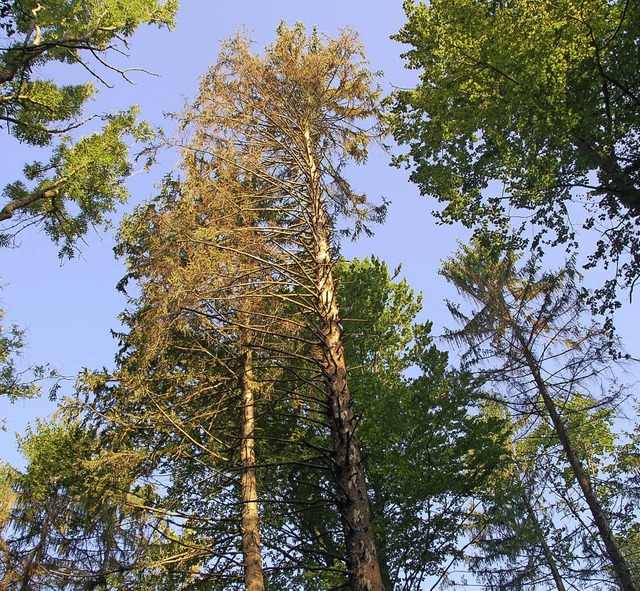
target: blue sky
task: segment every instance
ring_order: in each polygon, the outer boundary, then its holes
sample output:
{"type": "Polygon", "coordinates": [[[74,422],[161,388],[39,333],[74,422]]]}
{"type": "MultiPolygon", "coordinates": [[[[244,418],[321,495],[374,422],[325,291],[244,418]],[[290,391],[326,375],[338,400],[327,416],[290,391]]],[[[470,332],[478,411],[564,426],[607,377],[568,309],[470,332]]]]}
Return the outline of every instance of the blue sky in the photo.
{"type": "MultiPolygon", "coordinates": [[[[121,65],[144,68],[159,75],[133,74],[134,86],[113,75],[108,78],[114,89],[104,88],[91,108],[96,112],[111,112],[139,103],[143,118],[170,129],[171,124],[162,113],[180,110],[186,98],[195,96],[199,77],[216,59],[220,42],[244,26],[259,48],[272,41],[279,21],[302,22],[332,36],[345,24],[359,32],[373,70],[383,70],[382,86],[387,93],[394,87],[410,87],[417,73],[405,70],[400,56],[402,46],[389,38],[405,21],[401,1],[327,0],[323,2],[304,0],[284,0],[265,2],[238,0],[231,2],[184,2],[175,32],[144,27],[131,41],[130,58],[121,65]]],[[[28,231],[20,236],[21,248],[0,251],[2,291],[0,295],[8,320],[28,330],[26,361],[49,364],[72,379],[82,367],[95,368],[112,365],[116,344],[109,331],[118,327],[117,316],[126,303],[114,287],[123,274],[122,262],[114,260],[112,233],[90,234],[79,258],[60,264],[55,246],[39,233],[28,231]]],[[[465,237],[461,226],[437,227],[430,215],[434,202],[418,196],[417,189],[408,182],[408,171],[389,168],[389,156],[375,148],[368,165],[352,172],[353,184],[375,200],[382,195],[391,201],[387,223],[376,230],[376,237],[342,245],[346,257],[375,255],[387,261],[391,268],[403,263],[403,273],[415,290],[424,292],[424,317],[433,319],[437,330],[451,324],[442,299],[455,296],[437,273],[440,261],[454,250],[456,241],[465,237]]],[[[55,407],[44,398],[10,404],[0,400],[0,416],[7,416],[6,433],[0,433],[0,457],[16,463],[14,432],[21,432],[29,420],[49,414],[55,407]]],[[[15,179],[27,156],[6,133],[0,140],[3,167],[0,171],[0,186],[15,179]]],[[[128,184],[133,197],[123,212],[153,195],[153,184],[163,170],[169,169],[176,163],[168,158],[152,175],[137,171],[128,184]]],[[[633,355],[640,357],[640,341],[637,336],[637,304],[627,305],[619,317],[620,331],[633,355]]],[[[73,380],[64,382],[60,395],[72,393],[73,380]]],[[[59,75],[77,75],[60,69],[59,75]]]]}

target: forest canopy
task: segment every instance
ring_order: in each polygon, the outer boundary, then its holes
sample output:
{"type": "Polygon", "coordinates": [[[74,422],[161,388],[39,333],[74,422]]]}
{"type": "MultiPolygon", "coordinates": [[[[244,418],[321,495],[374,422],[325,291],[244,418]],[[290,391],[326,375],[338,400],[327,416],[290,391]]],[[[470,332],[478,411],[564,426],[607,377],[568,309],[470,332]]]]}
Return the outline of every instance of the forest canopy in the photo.
{"type": "Polygon", "coordinates": [[[74,316],[37,353],[52,360],[72,339],[86,362],[75,379],[65,380],[54,363],[28,368],[29,335],[67,313],[61,303],[54,310],[53,281],[24,265],[16,277],[40,282],[34,296],[43,311],[29,331],[10,326],[0,331],[0,393],[31,408],[40,403],[38,384],[52,385],[51,415],[34,420],[17,438],[22,460],[0,463],[0,588],[9,591],[285,591],[443,591],[450,588],[492,591],[637,591],[640,581],[637,389],[635,362],[615,335],[618,305],[627,314],[637,272],[638,202],[638,9],[633,1],[538,2],[460,0],[381,5],[379,14],[359,0],[320,6],[292,3],[252,7],[123,0],[85,3],[0,0],[0,49],[6,146],[24,146],[46,155],[22,171],[10,171],[0,216],[7,247],[17,244],[18,233],[32,225],[46,235],[21,234],[34,251],[50,236],[72,269],[96,269],[73,255],[102,248],[84,238],[107,224],[115,206],[132,194],[114,238],[113,287],[79,305],[80,282],[70,282],[65,292],[74,316]],[[120,315],[111,334],[115,359],[98,354],[98,335],[81,332],[104,319],[109,298],[120,298],[120,315]],[[152,176],[132,175],[139,150],[150,158],[152,176]],[[164,121],[143,122],[149,112],[183,107],[164,121]],[[417,192],[442,201],[436,219],[417,192]],[[141,107],[125,90],[141,84],[141,107]],[[230,27],[236,10],[248,28],[230,27]],[[337,26],[363,23],[361,33],[337,26]],[[157,69],[168,81],[149,76],[147,69],[157,69]],[[211,34],[225,40],[206,45],[211,34]]]}

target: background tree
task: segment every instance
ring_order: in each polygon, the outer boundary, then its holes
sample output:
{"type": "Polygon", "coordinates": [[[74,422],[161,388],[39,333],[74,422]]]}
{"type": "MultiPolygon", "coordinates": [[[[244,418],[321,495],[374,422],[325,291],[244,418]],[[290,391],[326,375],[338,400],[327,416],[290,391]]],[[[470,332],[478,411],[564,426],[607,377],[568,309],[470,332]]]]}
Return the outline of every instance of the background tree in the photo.
{"type": "MultiPolygon", "coordinates": [[[[89,395],[89,413],[85,413],[85,421],[101,431],[108,458],[130,458],[136,481],[158,492],[151,500],[139,499],[139,509],[149,517],[163,517],[168,527],[161,534],[163,540],[162,583],[168,589],[244,588],[241,518],[242,511],[241,482],[243,467],[240,456],[242,415],[242,401],[238,377],[241,369],[236,350],[225,357],[219,343],[206,340],[206,334],[170,327],[164,346],[144,341],[152,332],[153,324],[147,323],[147,333],[137,332],[136,325],[122,340],[126,347],[120,355],[116,372],[98,372],[84,377],[82,387],[89,395]]],[[[153,311],[147,306],[140,310],[140,315],[153,311]]]]}
{"type": "Polygon", "coordinates": [[[404,160],[413,169],[411,177],[423,194],[432,195],[445,205],[438,217],[446,223],[458,221],[481,232],[488,227],[504,234],[517,215],[525,220],[517,227],[520,246],[526,235],[521,231],[534,225],[533,247],[539,247],[545,242],[577,248],[574,226],[596,231],[596,246],[586,262],[588,267],[601,264],[613,273],[592,299],[595,308],[611,311],[618,306],[616,292],[620,286],[632,290],[640,274],[638,219],[640,212],[640,156],[638,138],[640,123],[640,72],[637,44],[640,33],[639,5],[629,0],[573,2],[499,2],[492,0],[463,0],[454,2],[405,3],[408,21],[395,39],[410,46],[404,55],[409,68],[421,70],[419,85],[412,90],[398,92],[395,97],[395,138],[410,149],[404,160]]]}
{"type": "MultiPolygon", "coordinates": [[[[610,517],[597,494],[593,479],[570,426],[570,411],[578,395],[586,393],[593,397],[595,388],[612,368],[606,331],[594,323],[590,326],[582,325],[582,317],[585,311],[575,279],[576,273],[572,263],[557,272],[540,273],[535,259],[531,259],[520,268],[516,267],[517,257],[511,252],[500,254],[499,249],[486,247],[480,241],[463,247],[458,254],[443,263],[442,273],[475,308],[468,315],[452,304],[449,309],[463,328],[448,333],[450,339],[469,345],[464,359],[473,365],[486,368],[481,371],[495,382],[509,385],[501,401],[520,415],[525,413],[535,415],[548,422],[561,444],[565,459],[588,507],[593,527],[597,530],[619,587],[630,591],[636,588],[630,568],[611,527],[610,517]]],[[[616,390],[598,400],[598,404],[612,404],[620,394],[616,390]]],[[[610,373],[607,377],[615,382],[610,373]]]]}
{"type": "Polygon", "coordinates": [[[127,589],[133,579],[142,584],[156,578],[155,560],[159,555],[157,530],[163,527],[154,515],[150,521],[130,502],[129,495],[139,498],[153,496],[152,492],[132,486],[129,465],[107,461],[94,433],[86,431],[74,421],[61,420],[50,424],[38,423],[35,431],[29,431],[20,444],[28,462],[23,472],[13,470],[2,480],[12,493],[3,497],[3,505],[10,518],[4,520],[0,572],[2,588],[8,590],[43,589],[87,590],[94,589],[127,589]]]}
{"type": "MultiPolygon", "coordinates": [[[[262,252],[261,240],[251,228],[256,215],[250,199],[242,197],[247,188],[220,168],[215,181],[208,184],[188,153],[184,165],[185,179],[179,184],[166,179],[165,191],[151,204],[144,206],[122,223],[118,252],[126,253],[129,274],[120,286],[135,280],[137,293],[124,317],[129,331],[122,335],[118,370],[112,378],[117,395],[98,402],[114,402],[104,409],[119,430],[144,433],[143,446],[180,474],[181,482],[173,482],[168,501],[190,516],[190,529],[214,536],[212,525],[204,518],[200,520],[193,504],[201,508],[218,499],[215,512],[224,515],[230,529],[238,522],[237,532],[216,532],[226,545],[208,544],[221,556],[229,556],[227,564],[217,563],[217,577],[237,577],[236,535],[240,535],[245,589],[263,589],[263,583],[258,522],[258,500],[256,470],[256,399],[271,388],[261,374],[263,368],[254,354],[271,324],[266,299],[261,310],[255,308],[255,291],[260,288],[262,269],[253,259],[237,254],[243,248],[257,255],[262,252]],[[145,414],[144,425],[120,417],[135,413],[145,414]],[[162,442],[153,435],[154,424],[166,434],[162,442]],[[211,246],[223,236],[225,248],[211,250],[211,246]]],[[[199,547],[202,560],[208,553],[199,547]]]]}
{"type": "MultiPolygon", "coordinates": [[[[111,60],[125,53],[130,38],[141,24],[148,23],[169,27],[173,24],[178,5],[176,0],[146,2],[105,0],[84,4],[54,0],[43,4],[30,0],[1,0],[0,8],[0,121],[9,133],[3,142],[10,142],[9,136],[19,143],[47,149],[46,160],[25,163],[22,177],[3,188],[4,203],[0,204],[0,246],[11,245],[15,236],[21,229],[34,224],[40,226],[60,248],[60,257],[73,256],[75,246],[91,227],[108,225],[108,216],[127,195],[125,181],[132,171],[129,152],[131,139],[145,141],[151,138],[151,130],[147,124],[137,121],[137,106],[118,113],[92,115],[85,112],[87,104],[98,92],[92,81],[73,84],[61,84],[46,77],[51,65],[74,66],[85,77],[106,85],[105,74],[116,73],[129,80],[130,70],[117,68],[111,60]],[[72,138],[81,127],[91,133],[78,138],[72,138]],[[102,129],[96,131],[97,120],[103,123],[102,129]]],[[[19,358],[23,332],[13,327],[4,330],[0,337],[0,390],[10,395],[36,395],[38,379],[54,376],[43,365],[24,370],[20,367],[19,358]]]]}
{"type": "MultiPolygon", "coordinates": [[[[562,591],[572,587],[601,589],[603,585],[614,588],[614,582],[601,574],[608,569],[604,551],[596,533],[589,525],[581,492],[567,466],[562,447],[553,429],[536,414],[517,416],[512,412],[512,439],[507,443],[509,460],[502,465],[502,469],[494,471],[480,496],[474,526],[477,536],[469,550],[469,565],[472,572],[490,588],[520,590],[541,588],[562,591]]],[[[613,498],[620,495],[616,485],[623,481],[618,476],[612,479],[608,471],[614,456],[614,408],[577,393],[563,407],[574,445],[579,449],[600,501],[607,509],[612,520],[618,520],[614,510],[613,498]]],[[[626,536],[627,527],[619,523],[615,529],[621,537],[626,536]]],[[[505,413],[505,408],[491,403],[492,412],[505,413]]]]}
{"type": "Polygon", "coordinates": [[[477,388],[470,376],[449,369],[447,353],[437,350],[430,336],[431,323],[418,323],[416,318],[421,310],[421,296],[416,296],[405,280],[395,281],[384,263],[374,258],[341,264],[338,268],[340,298],[343,303],[346,356],[349,364],[372,503],[379,554],[385,589],[407,590],[420,588],[430,577],[445,578],[449,567],[461,557],[460,545],[479,492],[487,485],[487,479],[501,463],[506,432],[502,418],[481,413],[477,388]]]}

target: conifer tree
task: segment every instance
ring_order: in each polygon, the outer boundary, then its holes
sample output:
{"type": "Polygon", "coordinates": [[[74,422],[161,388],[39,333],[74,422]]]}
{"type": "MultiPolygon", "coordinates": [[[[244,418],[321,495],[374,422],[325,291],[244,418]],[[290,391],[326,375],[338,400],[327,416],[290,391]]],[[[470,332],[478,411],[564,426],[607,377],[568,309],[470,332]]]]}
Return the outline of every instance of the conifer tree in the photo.
{"type": "MultiPolygon", "coordinates": [[[[229,431],[236,422],[235,440],[242,448],[240,491],[254,487],[254,463],[260,471],[260,438],[250,424],[277,429],[262,437],[288,449],[287,466],[315,461],[321,474],[313,503],[332,503],[340,516],[344,550],[327,563],[304,563],[315,571],[338,572],[345,569],[352,589],[382,589],[367,490],[347,377],[342,327],[333,268],[338,256],[338,223],[352,219],[352,232],[369,231],[365,224],[380,218],[384,212],[353,191],[341,171],[348,162],[364,163],[369,142],[380,136],[379,91],[365,63],[355,34],[345,30],[337,40],[281,25],[277,40],[261,56],[251,53],[249,40],[240,35],[225,44],[217,62],[201,80],[200,95],[181,116],[182,178],[166,181],[162,197],[140,210],[122,226],[120,252],[128,257],[129,277],[142,289],[133,311],[125,317],[131,331],[122,337],[120,385],[97,399],[116,404],[110,415],[115,422],[132,413],[127,406],[150,407],[135,392],[152,397],[168,433],[188,432],[191,439],[205,438],[200,451],[210,456],[210,468],[226,475],[228,484],[218,488],[218,498],[236,489],[233,465],[226,463],[236,448],[229,431]],[[200,390],[203,416],[207,416],[205,391],[226,409],[222,440],[216,442],[213,432],[218,416],[206,428],[173,413],[184,405],[184,391],[200,390]],[[205,371],[207,357],[214,373],[227,385],[209,390],[191,371],[205,371]],[[316,442],[296,439],[296,423],[315,426],[316,442]],[[245,393],[244,416],[234,418],[232,391],[245,393]],[[184,370],[186,379],[176,378],[172,363],[184,370]],[[156,370],[164,387],[151,386],[156,370]],[[257,398],[263,400],[261,413],[253,412],[257,398]],[[172,396],[163,402],[156,394],[164,390],[172,396]]],[[[258,514],[248,515],[248,507],[283,505],[285,522],[297,512],[295,499],[242,497],[244,534],[258,514]]],[[[304,543],[289,548],[272,540],[267,550],[295,570],[304,543]]],[[[256,543],[242,554],[246,586],[250,562],[258,566],[256,543]]],[[[147,445],[167,446],[147,431],[147,445]]],[[[260,539],[256,529],[242,537],[249,543],[260,539]]],[[[289,469],[271,461],[272,473],[289,469]]],[[[223,548],[229,568],[235,562],[223,548]]],[[[156,420],[147,415],[146,430],[156,420]]],[[[270,483],[279,477],[263,476],[270,483]]]]}
{"type": "Polygon", "coordinates": [[[378,213],[365,197],[354,192],[341,172],[346,162],[364,163],[368,144],[377,135],[379,91],[363,61],[362,51],[353,33],[344,31],[336,41],[314,33],[308,36],[300,25],[290,29],[281,24],[276,42],[268,47],[263,57],[251,53],[248,41],[239,35],[224,48],[216,65],[202,78],[200,95],[183,120],[193,131],[188,147],[204,173],[215,174],[220,165],[235,167],[246,186],[260,219],[257,228],[268,247],[266,252],[253,253],[249,244],[237,248],[238,256],[266,257],[260,261],[270,271],[270,278],[260,286],[264,298],[276,296],[291,303],[297,328],[287,318],[279,338],[298,338],[299,330],[305,331],[309,347],[305,361],[316,367],[323,386],[332,440],[332,456],[337,508],[341,516],[346,548],[346,562],[352,589],[381,589],[369,503],[348,383],[341,322],[333,269],[337,254],[337,220],[353,218],[358,231],[378,213]]]}
{"type": "MultiPolygon", "coordinates": [[[[638,587],[610,522],[610,516],[595,491],[593,476],[585,466],[585,458],[576,442],[580,437],[570,429],[571,406],[583,389],[589,394],[613,365],[606,330],[595,323],[584,325],[585,306],[577,282],[577,274],[571,261],[559,271],[542,273],[534,257],[518,268],[516,254],[512,252],[502,253],[480,241],[475,241],[443,264],[442,273],[474,307],[469,314],[463,312],[460,306],[450,305],[450,310],[462,328],[448,332],[449,339],[469,346],[464,358],[470,365],[479,368],[486,379],[509,386],[507,394],[500,399],[520,417],[524,414],[535,415],[548,422],[560,442],[564,458],[580,490],[617,583],[622,591],[634,591],[638,587]]],[[[599,400],[598,404],[610,404],[616,399],[612,397],[599,400]]]]}

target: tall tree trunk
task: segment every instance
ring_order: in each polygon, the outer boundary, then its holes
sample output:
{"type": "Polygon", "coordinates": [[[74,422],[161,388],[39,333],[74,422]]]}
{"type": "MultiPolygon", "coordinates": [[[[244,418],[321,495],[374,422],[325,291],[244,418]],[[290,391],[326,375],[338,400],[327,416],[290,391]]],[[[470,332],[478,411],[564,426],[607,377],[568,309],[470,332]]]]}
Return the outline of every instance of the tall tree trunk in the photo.
{"type": "Polygon", "coordinates": [[[579,485],[605,548],[619,586],[622,591],[638,591],[633,579],[630,568],[615,538],[606,515],[594,492],[589,476],[583,467],[576,453],[562,419],[542,377],[539,365],[520,330],[513,326],[527,364],[535,381],[537,388],[560,441],[573,473],[579,485]]]}
{"type": "Polygon", "coordinates": [[[384,591],[375,545],[375,539],[364,471],[351,403],[344,352],[344,340],[336,294],[328,229],[321,184],[310,140],[309,130],[305,132],[307,164],[309,168],[309,195],[311,210],[311,229],[313,236],[313,250],[315,269],[315,283],[321,335],[321,367],[331,414],[331,425],[335,472],[338,488],[338,507],[343,525],[351,591],[384,591]]]}
{"type": "Polygon", "coordinates": [[[260,548],[259,515],[256,473],[255,466],[255,428],[254,405],[253,366],[253,355],[251,350],[246,350],[243,355],[242,360],[243,365],[241,371],[242,422],[241,461],[242,465],[241,484],[242,510],[241,522],[242,538],[241,546],[244,562],[245,591],[264,591],[264,581],[260,548]]]}
{"type": "MultiPolygon", "coordinates": [[[[516,478],[520,491],[520,498],[524,506],[528,519],[538,536],[538,539],[546,562],[551,572],[557,591],[566,591],[563,580],[552,552],[547,541],[546,536],[528,491],[521,477],[522,470],[516,461],[515,465],[517,469],[516,478]]],[[[516,458],[515,444],[513,454],[516,458]]]]}

